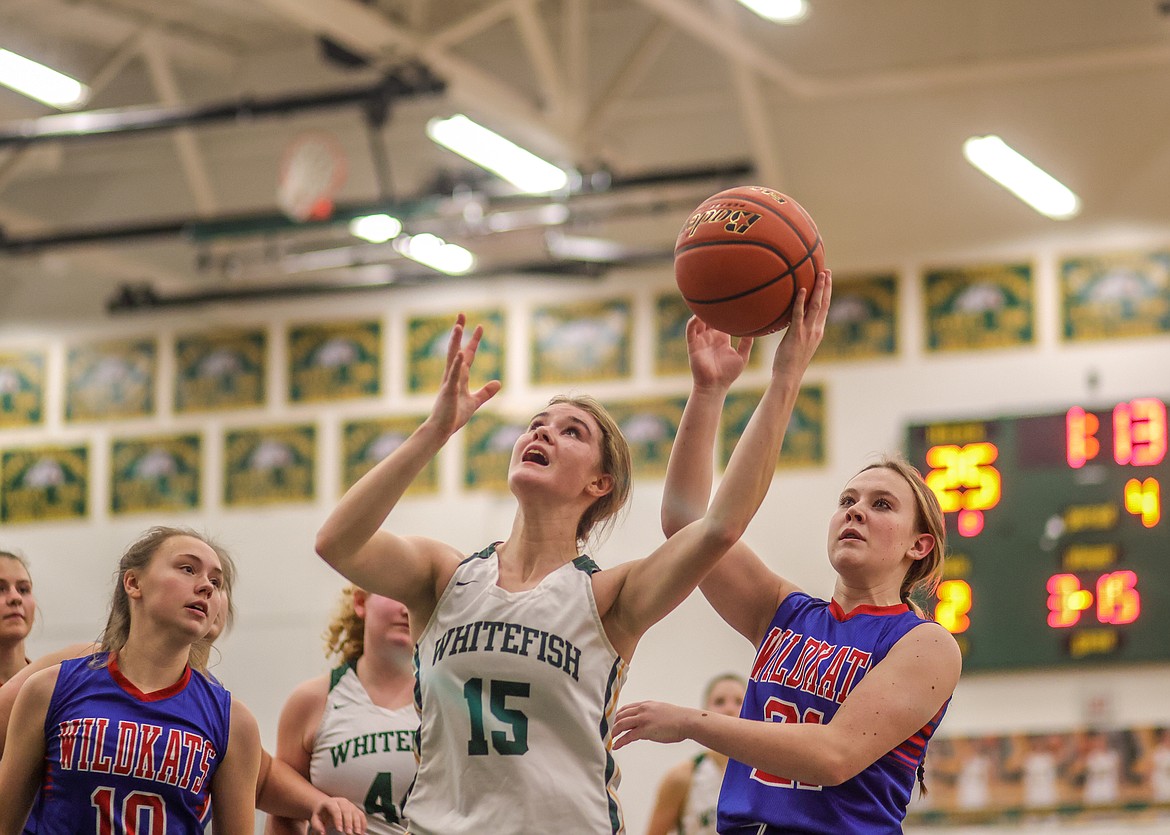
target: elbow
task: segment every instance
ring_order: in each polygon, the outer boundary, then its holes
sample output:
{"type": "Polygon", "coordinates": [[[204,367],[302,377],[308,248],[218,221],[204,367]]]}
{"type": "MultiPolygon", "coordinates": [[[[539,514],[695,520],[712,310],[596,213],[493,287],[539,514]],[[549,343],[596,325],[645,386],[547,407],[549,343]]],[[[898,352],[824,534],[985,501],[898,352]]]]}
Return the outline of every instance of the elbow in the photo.
{"type": "Polygon", "coordinates": [[[818,784],[826,786],[838,786],[857,776],[865,768],[864,764],[858,763],[855,755],[843,750],[839,751],[828,747],[823,747],[816,766],[819,773],[818,784]]]}
{"type": "Polygon", "coordinates": [[[317,555],[333,568],[338,568],[344,557],[340,544],[337,540],[325,527],[317,532],[314,547],[317,555]]]}
{"type": "Polygon", "coordinates": [[[703,516],[703,509],[696,510],[690,507],[684,502],[672,499],[669,493],[664,498],[660,512],[660,521],[663,533],[668,538],[703,516]]]}
{"type": "Polygon", "coordinates": [[[705,550],[710,553],[724,554],[738,542],[743,532],[743,528],[738,526],[731,526],[716,524],[711,524],[706,527],[704,535],[705,550]]]}

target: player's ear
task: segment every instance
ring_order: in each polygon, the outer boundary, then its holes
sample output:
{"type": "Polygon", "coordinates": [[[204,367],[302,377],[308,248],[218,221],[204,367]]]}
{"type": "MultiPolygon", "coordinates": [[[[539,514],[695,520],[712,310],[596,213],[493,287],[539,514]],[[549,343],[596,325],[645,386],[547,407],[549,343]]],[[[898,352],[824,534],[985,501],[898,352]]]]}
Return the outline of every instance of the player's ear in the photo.
{"type": "Polygon", "coordinates": [[[587,488],[591,495],[597,498],[607,495],[612,492],[615,486],[615,480],[613,476],[608,474],[601,474],[592,480],[587,488]]]}
{"type": "Polygon", "coordinates": [[[122,585],[125,592],[129,598],[133,599],[140,598],[142,594],[140,579],[136,570],[132,569],[127,569],[122,576],[122,585]]]}
{"type": "Polygon", "coordinates": [[[366,616],[367,606],[367,602],[369,594],[366,590],[356,587],[354,587],[352,599],[353,599],[353,606],[355,614],[360,618],[364,619],[366,616]]]}
{"type": "Polygon", "coordinates": [[[924,558],[930,554],[933,550],[935,545],[935,537],[929,533],[919,533],[915,539],[908,553],[911,559],[916,561],[924,558]]]}

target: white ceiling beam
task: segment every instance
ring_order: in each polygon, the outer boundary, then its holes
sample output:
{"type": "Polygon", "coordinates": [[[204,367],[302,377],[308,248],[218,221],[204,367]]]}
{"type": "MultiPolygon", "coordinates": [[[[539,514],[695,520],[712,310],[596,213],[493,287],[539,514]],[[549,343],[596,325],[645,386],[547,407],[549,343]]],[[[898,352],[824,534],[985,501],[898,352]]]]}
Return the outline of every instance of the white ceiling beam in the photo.
{"type": "MultiPolygon", "coordinates": [[[[196,141],[194,131],[190,128],[181,127],[173,130],[171,134],[185,179],[192,195],[198,215],[213,216],[217,210],[217,203],[206,163],[196,141]]],[[[163,104],[169,107],[176,107],[182,104],[182,99],[175,76],[159,42],[151,37],[142,44],[142,51],[152,83],[163,104]]]]}
{"type": "Polygon", "coordinates": [[[1131,46],[1021,59],[998,58],[993,61],[971,61],[956,65],[939,65],[903,70],[894,70],[828,80],[806,79],[809,91],[816,98],[842,97],[881,94],[902,94],[957,87],[1013,82],[1074,78],[1081,75],[1170,66],[1170,45],[1159,44],[1146,47],[1131,46]]]}
{"type": "Polygon", "coordinates": [[[788,92],[801,97],[807,97],[811,92],[808,80],[799,74],[792,71],[740,36],[738,32],[730,31],[716,18],[685,0],[637,0],[640,4],[654,12],[700,42],[711,46],[728,59],[738,59],[749,63],[762,76],[775,83],[788,92]]]}
{"type": "Polygon", "coordinates": [[[718,20],[686,0],[637,0],[640,4],[656,13],[693,37],[715,49],[729,59],[739,58],[752,66],[758,75],[779,85],[783,90],[804,100],[879,94],[899,94],[1000,82],[1030,81],[1045,78],[1067,78],[1085,74],[1167,66],[1170,62],[1170,45],[1160,43],[1145,47],[1130,46],[1014,60],[998,58],[992,61],[918,67],[904,70],[888,70],[832,79],[814,78],[791,70],[721,24],[718,20]]]}
{"type": "Polygon", "coordinates": [[[88,80],[87,85],[90,89],[90,95],[91,99],[107,87],[141,51],[145,41],[152,31],[151,27],[142,26],[121,42],[111,55],[88,80]]]}
{"type": "Polygon", "coordinates": [[[534,0],[514,0],[513,7],[514,18],[535,73],[535,77],[544,97],[544,110],[554,118],[562,118],[566,110],[565,99],[565,85],[560,68],[554,56],[553,46],[550,38],[538,16],[534,0]]]}
{"type": "Polygon", "coordinates": [[[570,126],[570,135],[578,136],[584,123],[589,92],[588,75],[588,19],[587,0],[564,0],[560,38],[565,67],[566,105],[564,116],[570,126]]]}
{"type": "MultiPolygon", "coordinates": [[[[160,20],[160,16],[98,0],[87,0],[83,3],[41,0],[37,11],[40,16],[52,15],[53,28],[59,35],[87,42],[100,41],[104,33],[106,41],[121,41],[126,31],[135,32],[145,29],[153,29],[156,37],[161,41],[170,60],[182,66],[193,67],[218,77],[231,74],[240,59],[236,50],[225,47],[221,41],[173,21],[160,20]]],[[[167,4],[159,4],[158,11],[165,11],[167,4]]]]}
{"type": "MultiPolygon", "coordinates": [[[[737,57],[730,60],[730,69],[739,109],[759,182],[778,189],[784,182],[777,140],[769,120],[770,107],[763,94],[759,78],[747,61],[737,57]]],[[[719,0],[717,10],[727,30],[738,35],[743,35],[734,0],[719,0]]]]}
{"type": "Polygon", "coordinates": [[[603,135],[610,120],[626,98],[649,74],[673,35],[673,29],[663,19],[657,19],[632,52],[624,64],[612,78],[606,88],[593,103],[582,124],[587,139],[594,140],[603,135]]]}
{"type": "MultiPolygon", "coordinates": [[[[100,94],[138,53],[149,28],[143,27],[125,39],[122,43],[97,71],[89,82],[90,97],[100,94]]],[[[23,164],[32,152],[35,146],[27,145],[11,151],[0,162],[0,194],[24,167],[23,164]]],[[[53,143],[53,151],[59,158],[61,154],[60,143],[53,143]]]]}
{"type": "Polygon", "coordinates": [[[510,18],[513,14],[513,0],[500,0],[485,6],[476,12],[468,15],[456,23],[432,35],[428,41],[432,48],[447,49],[458,45],[480,34],[494,26],[510,18]]]}
{"type": "Polygon", "coordinates": [[[327,35],[350,49],[382,63],[401,58],[403,53],[420,60],[448,83],[448,97],[454,102],[474,111],[479,111],[501,123],[509,123],[525,132],[538,134],[565,149],[572,147],[562,128],[526,95],[465,60],[395,24],[375,9],[354,0],[258,0],[264,5],[311,32],[327,35]]]}

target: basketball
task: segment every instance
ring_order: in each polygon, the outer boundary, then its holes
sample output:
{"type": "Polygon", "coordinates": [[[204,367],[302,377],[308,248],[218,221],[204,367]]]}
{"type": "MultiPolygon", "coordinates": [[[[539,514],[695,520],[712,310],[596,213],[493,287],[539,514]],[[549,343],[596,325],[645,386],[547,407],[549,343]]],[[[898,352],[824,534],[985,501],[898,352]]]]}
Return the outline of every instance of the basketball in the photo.
{"type": "Polygon", "coordinates": [[[785,328],[790,322],[797,292],[802,286],[811,292],[817,274],[824,270],[824,246],[812,217],[792,198],[766,187],[744,186],[721,191],[705,200],[690,213],[676,241],[674,261],[676,282],[689,309],[709,326],[736,336],[761,336],[785,328]]]}

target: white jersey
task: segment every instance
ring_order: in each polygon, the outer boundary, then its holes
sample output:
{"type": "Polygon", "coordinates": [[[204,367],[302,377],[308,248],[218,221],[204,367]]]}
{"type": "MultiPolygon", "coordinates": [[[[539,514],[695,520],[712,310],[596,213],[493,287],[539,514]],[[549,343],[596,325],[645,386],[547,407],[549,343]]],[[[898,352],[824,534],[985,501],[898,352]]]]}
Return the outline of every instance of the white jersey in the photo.
{"type": "Polygon", "coordinates": [[[332,671],[331,685],[310,759],[310,782],[327,795],[347,798],[367,813],[367,831],[373,835],[401,834],[401,804],[415,773],[414,743],[419,718],[412,703],[393,710],[373,704],[351,664],[345,664],[332,671]]]}
{"type": "Polygon", "coordinates": [[[719,795],[725,771],[709,754],[699,754],[695,759],[679,829],[680,835],[716,835],[717,813],[719,795]]]}
{"type": "Polygon", "coordinates": [[[498,587],[499,565],[494,545],[464,561],[455,571],[416,647],[416,699],[422,719],[419,738],[419,770],[405,806],[410,835],[462,835],[547,833],[592,835],[625,832],[616,793],[620,775],[611,752],[611,720],[628,667],[606,637],[594,599],[590,576],[598,567],[586,556],[559,567],[530,591],[510,592],[498,587]]]}
{"type": "Polygon", "coordinates": [[[1151,790],[1150,800],[1157,803],[1165,803],[1170,802],[1170,747],[1160,746],[1153,751],[1151,758],[1151,774],[1150,778],[1151,790]]]}
{"type": "Polygon", "coordinates": [[[1060,800],[1059,787],[1059,763],[1056,756],[1049,752],[1035,752],[1028,754],[1023,763],[1024,805],[1033,808],[1044,808],[1058,806],[1060,800]]]}
{"type": "Polygon", "coordinates": [[[1083,802],[1087,805],[1098,805],[1118,803],[1120,799],[1121,755],[1116,750],[1091,751],[1086,759],[1085,770],[1085,780],[1083,792],[1083,802]]]}

